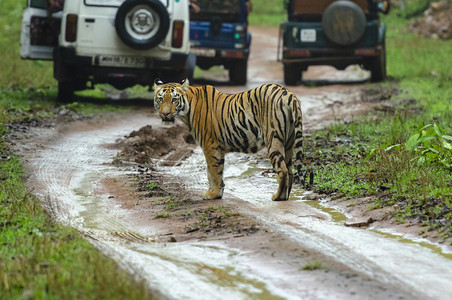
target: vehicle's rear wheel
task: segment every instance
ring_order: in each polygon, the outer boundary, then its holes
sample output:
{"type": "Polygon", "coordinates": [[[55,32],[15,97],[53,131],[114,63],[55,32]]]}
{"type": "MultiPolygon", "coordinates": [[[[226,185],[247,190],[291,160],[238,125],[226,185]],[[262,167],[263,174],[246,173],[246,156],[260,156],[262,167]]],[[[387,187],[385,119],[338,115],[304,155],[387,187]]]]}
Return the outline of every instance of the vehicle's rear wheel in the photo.
{"type": "Polygon", "coordinates": [[[245,85],[247,81],[247,59],[243,59],[236,62],[229,67],[229,78],[232,83],[240,85],[245,85]]]}
{"type": "Polygon", "coordinates": [[[73,101],[75,86],[73,82],[71,81],[59,81],[58,84],[58,88],[57,101],[61,103],[69,103],[73,101]]]}
{"type": "Polygon", "coordinates": [[[370,61],[369,68],[371,72],[371,81],[374,82],[379,82],[384,80],[386,76],[386,57],[385,48],[384,44],[382,50],[379,55],[380,56],[378,56],[374,58],[370,61]]]}
{"type": "Polygon", "coordinates": [[[144,50],[152,48],[162,42],[168,32],[170,23],[168,14],[164,5],[159,0],[129,0],[124,2],[118,9],[115,21],[115,29],[120,39],[127,45],[135,49],[144,50]]]}
{"type": "Polygon", "coordinates": [[[290,85],[292,86],[296,85],[301,81],[302,77],[302,71],[300,67],[296,64],[292,63],[285,63],[284,66],[284,81],[286,85],[290,85]]]}
{"type": "Polygon", "coordinates": [[[74,101],[74,92],[77,91],[82,90],[86,88],[86,82],[82,80],[76,79],[72,79],[74,80],[60,80],[58,81],[58,85],[57,102],[64,103],[70,103],[74,101]]]}

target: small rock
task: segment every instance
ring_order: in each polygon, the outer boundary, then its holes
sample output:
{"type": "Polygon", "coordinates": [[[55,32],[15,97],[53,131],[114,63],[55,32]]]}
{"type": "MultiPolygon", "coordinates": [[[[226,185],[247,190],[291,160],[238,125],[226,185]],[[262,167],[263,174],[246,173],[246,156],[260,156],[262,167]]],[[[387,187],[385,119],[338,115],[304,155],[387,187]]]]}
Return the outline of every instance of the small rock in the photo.
{"type": "Polygon", "coordinates": [[[345,222],[345,226],[350,227],[365,227],[374,222],[374,220],[370,217],[367,217],[363,218],[355,218],[348,220],[345,222]]]}

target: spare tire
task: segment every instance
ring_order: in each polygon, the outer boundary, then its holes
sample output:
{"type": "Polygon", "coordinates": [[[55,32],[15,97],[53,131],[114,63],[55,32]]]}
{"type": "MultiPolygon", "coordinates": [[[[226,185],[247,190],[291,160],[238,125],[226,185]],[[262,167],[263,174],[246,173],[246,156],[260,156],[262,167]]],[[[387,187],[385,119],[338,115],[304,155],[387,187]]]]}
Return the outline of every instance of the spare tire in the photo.
{"type": "Polygon", "coordinates": [[[115,28],[118,36],[125,44],[135,49],[146,50],[157,46],[166,36],[168,32],[170,23],[168,13],[164,5],[159,0],[126,0],[118,9],[115,20],[115,28]]]}
{"type": "Polygon", "coordinates": [[[323,14],[322,21],[323,32],[330,41],[336,44],[343,46],[351,45],[357,42],[364,34],[366,27],[366,16],[360,6],[351,1],[344,0],[340,0],[334,2],[327,7],[323,14]]]}

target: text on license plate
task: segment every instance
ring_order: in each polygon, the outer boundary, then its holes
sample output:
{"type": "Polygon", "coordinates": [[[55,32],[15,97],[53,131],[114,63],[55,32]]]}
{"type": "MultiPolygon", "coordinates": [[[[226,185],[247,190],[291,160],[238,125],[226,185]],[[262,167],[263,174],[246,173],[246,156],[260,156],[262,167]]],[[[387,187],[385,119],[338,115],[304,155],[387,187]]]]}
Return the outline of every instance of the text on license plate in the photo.
{"type": "Polygon", "coordinates": [[[112,55],[107,55],[109,56],[100,56],[99,55],[98,60],[100,66],[124,67],[134,67],[138,68],[147,66],[146,65],[146,61],[144,57],[136,56],[113,55],[112,55]]]}
{"type": "Polygon", "coordinates": [[[192,53],[196,55],[196,56],[211,57],[215,57],[216,53],[215,49],[196,48],[191,48],[190,51],[192,53]]]}

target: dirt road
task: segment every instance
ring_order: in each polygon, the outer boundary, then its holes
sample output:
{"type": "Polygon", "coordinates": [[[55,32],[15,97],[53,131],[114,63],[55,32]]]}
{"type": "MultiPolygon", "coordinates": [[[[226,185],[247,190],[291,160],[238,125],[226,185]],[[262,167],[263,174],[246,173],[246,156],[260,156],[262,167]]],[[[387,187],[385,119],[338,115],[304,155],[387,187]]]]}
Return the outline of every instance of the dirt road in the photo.
{"type": "MultiPolygon", "coordinates": [[[[233,154],[226,157],[225,194],[223,200],[201,201],[198,194],[207,186],[205,163],[201,151],[190,140],[183,129],[163,127],[151,108],[125,114],[82,121],[52,129],[36,129],[28,135],[34,137],[18,141],[30,176],[28,183],[57,219],[76,228],[99,248],[136,276],[147,281],[158,298],[165,299],[447,299],[451,293],[452,260],[446,255],[440,255],[414,241],[402,242],[378,231],[345,227],[344,222],[347,216],[334,209],[326,207],[308,191],[296,189],[288,202],[271,202],[271,196],[277,184],[264,151],[255,155],[233,154]]],[[[330,85],[313,88],[301,86],[292,88],[302,102],[305,129],[313,130],[341,118],[350,118],[373,105],[363,100],[363,85],[330,85]]],[[[268,82],[282,83],[282,66],[276,62],[276,31],[254,28],[253,45],[249,66],[249,88],[268,82]]],[[[321,68],[312,70],[304,77],[314,79],[329,75],[334,78],[349,76],[362,79],[362,70],[351,70],[348,75],[321,68]]],[[[233,87],[219,84],[218,89],[227,92],[243,91],[245,87],[233,87]]]]}

